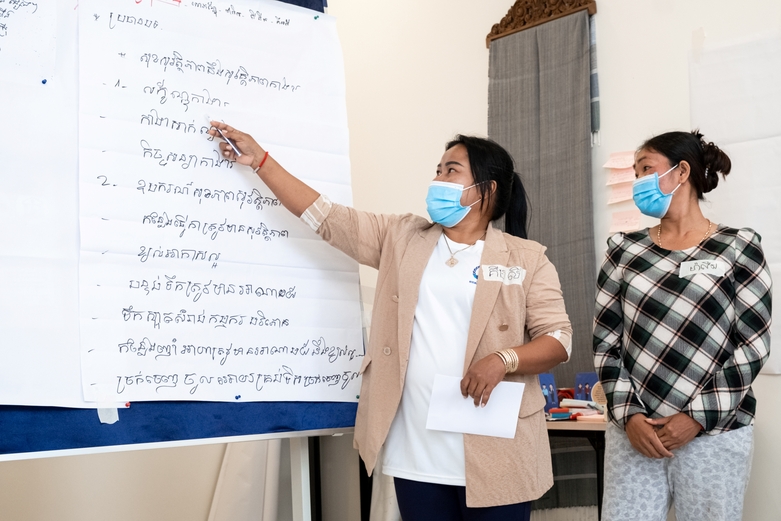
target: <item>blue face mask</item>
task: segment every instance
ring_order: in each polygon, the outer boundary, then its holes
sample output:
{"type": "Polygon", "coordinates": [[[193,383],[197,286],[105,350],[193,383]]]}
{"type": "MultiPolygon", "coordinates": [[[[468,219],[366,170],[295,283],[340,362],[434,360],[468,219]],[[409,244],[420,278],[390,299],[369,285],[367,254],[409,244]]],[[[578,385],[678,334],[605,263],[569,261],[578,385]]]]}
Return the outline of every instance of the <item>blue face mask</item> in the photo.
{"type": "Polygon", "coordinates": [[[454,226],[461,222],[471,209],[473,205],[480,201],[480,199],[468,206],[463,206],[460,201],[463,191],[476,185],[465,187],[461,184],[436,181],[432,181],[429,187],[426,199],[428,213],[433,222],[440,224],[445,227],[449,228],[454,226]]]}
{"type": "Polygon", "coordinates": [[[633,184],[633,199],[637,207],[643,214],[660,219],[667,213],[674,193],[681,185],[679,184],[671,193],[667,194],[663,193],[659,185],[659,179],[675,169],[679,165],[676,165],[660,176],[658,172],[636,179],[633,184]]]}

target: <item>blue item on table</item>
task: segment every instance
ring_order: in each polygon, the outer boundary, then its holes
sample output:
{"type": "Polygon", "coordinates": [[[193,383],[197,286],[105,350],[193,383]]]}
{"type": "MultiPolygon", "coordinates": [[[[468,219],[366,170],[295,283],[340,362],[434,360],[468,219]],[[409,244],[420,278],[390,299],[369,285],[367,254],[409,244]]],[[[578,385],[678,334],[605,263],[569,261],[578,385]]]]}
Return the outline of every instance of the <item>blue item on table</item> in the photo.
{"type": "Polygon", "coordinates": [[[598,377],[596,372],[583,372],[576,374],[574,394],[575,399],[592,401],[591,392],[594,386],[598,381],[598,377]]]}
{"type": "Polygon", "coordinates": [[[547,414],[551,408],[556,408],[559,406],[558,393],[553,374],[549,373],[539,374],[539,380],[543,395],[546,399],[546,403],[544,409],[547,414]]]}

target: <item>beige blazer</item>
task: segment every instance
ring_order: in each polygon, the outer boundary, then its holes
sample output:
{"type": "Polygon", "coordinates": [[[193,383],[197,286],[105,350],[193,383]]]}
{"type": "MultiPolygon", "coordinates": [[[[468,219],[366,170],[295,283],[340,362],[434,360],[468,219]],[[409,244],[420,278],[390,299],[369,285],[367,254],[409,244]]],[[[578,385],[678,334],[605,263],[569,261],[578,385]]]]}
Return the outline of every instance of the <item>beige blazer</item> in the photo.
{"type": "MultiPolygon", "coordinates": [[[[301,217],[329,243],[359,262],[379,270],[369,344],[361,369],[362,383],[355,428],[355,444],[369,472],[373,470],[401,399],[409,356],[414,316],[422,274],[442,232],[441,226],[411,214],[399,216],[377,215],[334,204],[321,196],[301,217]]],[[[522,267],[526,272],[522,284],[509,284],[485,279],[481,268],[476,287],[463,372],[473,363],[495,351],[522,344],[547,333],[559,330],[562,345],[569,345],[572,332],[564,304],[556,270],[544,254],[544,247],[535,242],[517,238],[489,226],[481,259],[481,266],[522,267]]],[[[523,502],[540,498],[553,484],[550,453],[543,409],[545,401],[536,375],[512,375],[505,379],[526,384],[514,440],[464,434],[467,506],[484,507],[523,502]]]]}

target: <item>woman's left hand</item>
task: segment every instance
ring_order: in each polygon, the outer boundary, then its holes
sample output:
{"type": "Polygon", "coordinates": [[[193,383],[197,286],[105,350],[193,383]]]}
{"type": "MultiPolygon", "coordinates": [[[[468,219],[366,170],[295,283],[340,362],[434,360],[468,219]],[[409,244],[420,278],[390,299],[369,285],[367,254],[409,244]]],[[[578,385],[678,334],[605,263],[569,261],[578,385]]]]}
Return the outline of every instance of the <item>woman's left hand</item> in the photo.
{"type": "Polygon", "coordinates": [[[654,426],[657,430],[657,436],[667,450],[673,450],[681,447],[685,445],[695,438],[702,428],[701,424],[689,416],[683,413],[678,413],[671,416],[658,419],[646,419],[646,422],[654,426]]]}
{"type": "Polygon", "coordinates": [[[473,398],[475,406],[485,406],[489,399],[491,393],[498,383],[502,381],[505,375],[505,365],[499,356],[495,354],[490,354],[477,362],[471,366],[461,382],[461,390],[462,394],[465,398],[468,396],[473,398]]]}

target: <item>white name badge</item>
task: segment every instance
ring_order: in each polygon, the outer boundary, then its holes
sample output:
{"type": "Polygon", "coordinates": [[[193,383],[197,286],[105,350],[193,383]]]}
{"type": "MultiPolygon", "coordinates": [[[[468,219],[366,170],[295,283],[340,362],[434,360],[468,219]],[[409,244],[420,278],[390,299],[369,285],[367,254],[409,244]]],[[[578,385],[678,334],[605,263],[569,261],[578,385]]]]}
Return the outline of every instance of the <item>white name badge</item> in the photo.
{"type": "Polygon", "coordinates": [[[526,270],[519,266],[512,266],[508,267],[499,265],[482,265],[481,268],[483,279],[487,281],[496,281],[501,282],[506,285],[516,284],[521,285],[526,276],[526,270]]]}
{"type": "Polygon", "coordinates": [[[681,263],[679,276],[683,278],[690,277],[699,273],[713,275],[719,277],[723,276],[727,270],[726,262],[719,260],[698,260],[696,261],[687,261],[681,263]]]}

